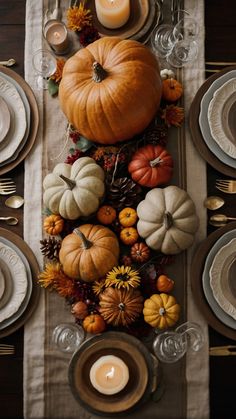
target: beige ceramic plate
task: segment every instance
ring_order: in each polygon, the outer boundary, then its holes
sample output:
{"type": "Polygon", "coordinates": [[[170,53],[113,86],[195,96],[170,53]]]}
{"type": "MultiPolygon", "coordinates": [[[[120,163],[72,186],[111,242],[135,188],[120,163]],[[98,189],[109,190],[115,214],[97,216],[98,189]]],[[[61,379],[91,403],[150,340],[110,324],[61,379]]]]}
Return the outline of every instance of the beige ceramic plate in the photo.
{"type": "Polygon", "coordinates": [[[3,144],[5,146],[1,148],[0,159],[0,163],[2,163],[13,155],[23,138],[26,130],[26,113],[24,105],[22,100],[17,90],[14,85],[5,79],[0,75],[0,95],[3,97],[7,104],[11,114],[11,121],[10,128],[3,144]]]}
{"type": "Polygon", "coordinates": [[[6,263],[9,268],[14,285],[11,297],[7,303],[0,310],[0,323],[12,316],[15,312],[16,313],[24,299],[27,291],[27,276],[25,267],[22,261],[15,251],[9,247],[4,244],[0,243],[0,262],[6,263]]]}
{"type": "Polygon", "coordinates": [[[6,136],[9,130],[10,126],[10,113],[7,105],[4,99],[0,96],[0,143],[2,143],[6,136]]]}
{"type": "Polygon", "coordinates": [[[2,260],[1,259],[0,268],[0,282],[4,283],[4,287],[3,292],[1,297],[0,295],[0,309],[2,309],[8,302],[12,294],[13,288],[13,283],[10,271],[6,263],[2,260]]]}
{"type": "Polygon", "coordinates": [[[236,298],[235,291],[236,289],[234,285],[235,279],[231,273],[235,273],[236,249],[236,239],[234,238],[225,245],[221,247],[214,257],[209,273],[210,281],[210,285],[214,296],[219,305],[225,312],[236,320],[236,298]]]}
{"type": "MultiPolygon", "coordinates": [[[[236,90],[236,79],[232,78],[226,82],[219,88],[215,91],[212,99],[210,102],[208,109],[208,117],[209,125],[212,137],[223,151],[232,158],[236,158],[236,139],[227,128],[229,124],[228,121],[228,114],[227,109],[232,106],[232,95],[236,90]]],[[[233,100],[236,98],[233,96],[233,100]]]]}

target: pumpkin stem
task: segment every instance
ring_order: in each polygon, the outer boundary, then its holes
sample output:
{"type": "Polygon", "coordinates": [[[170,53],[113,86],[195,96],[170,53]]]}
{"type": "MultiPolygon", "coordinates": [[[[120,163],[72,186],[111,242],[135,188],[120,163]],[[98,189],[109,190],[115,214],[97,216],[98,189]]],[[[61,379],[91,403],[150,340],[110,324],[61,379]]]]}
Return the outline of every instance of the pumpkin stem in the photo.
{"type": "Polygon", "coordinates": [[[97,83],[99,83],[106,78],[108,73],[107,72],[98,62],[94,62],[92,67],[93,69],[93,75],[92,79],[97,83]]]}
{"type": "Polygon", "coordinates": [[[166,211],[168,212],[165,212],[164,219],[164,225],[167,231],[173,224],[173,218],[170,212],[166,211]]]}
{"type": "Polygon", "coordinates": [[[87,239],[83,233],[77,228],[73,230],[73,234],[74,233],[79,236],[82,242],[82,246],[80,246],[84,249],[88,249],[93,246],[93,243],[87,239]]]}
{"type": "Polygon", "coordinates": [[[165,310],[162,306],[159,310],[160,317],[161,315],[162,317],[165,313],[165,310]]]}
{"type": "Polygon", "coordinates": [[[155,159],[150,161],[149,163],[151,167],[155,167],[157,165],[162,163],[164,161],[159,157],[155,158],[155,159]]]}
{"type": "Polygon", "coordinates": [[[71,190],[73,189],[76,184],[76,182],[66,177],[62,174],[60,174],[59,177],[63,180],[64,180],[71,190]]]}
{"type": "Polygon", "coordinates": [[[122,311],[126,310],[125,309],[125,304],[121,302],[121,303],[118,304],[119,309],[122,311]]]}

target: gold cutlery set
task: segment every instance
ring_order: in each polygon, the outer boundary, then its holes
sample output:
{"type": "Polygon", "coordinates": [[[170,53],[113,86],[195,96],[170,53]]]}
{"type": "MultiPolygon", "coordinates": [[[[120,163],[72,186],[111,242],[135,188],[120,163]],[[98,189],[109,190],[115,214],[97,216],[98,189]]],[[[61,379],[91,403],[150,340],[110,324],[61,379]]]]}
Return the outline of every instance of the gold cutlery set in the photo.
{"type": "Polygon", "coordinates": [[[209,61],[205,62],[205,72],[208,73],[217,73],[223,70],[221,69],[228,66],[235,66],[236,64],[236,62],[230,62],[222,61],[218,62],[214,61],[209,61]]]}

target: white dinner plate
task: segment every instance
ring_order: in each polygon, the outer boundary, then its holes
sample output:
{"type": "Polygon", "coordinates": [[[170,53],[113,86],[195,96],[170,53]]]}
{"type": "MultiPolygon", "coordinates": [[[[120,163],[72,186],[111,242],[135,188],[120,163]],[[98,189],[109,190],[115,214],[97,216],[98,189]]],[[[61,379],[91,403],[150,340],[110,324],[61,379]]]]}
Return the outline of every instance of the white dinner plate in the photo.
{"type": "Polygon", "coordinates": [[[203,96],[201,102],[200,107],[199,120],[199,124],[202,135],[205,142],[210,151],[223,163],[233,168],[236,168],[236,159],[229,156],[222,150],[212,137],[209,125],[208,118],[208,109],[210,102],[212,99],[215,91],[219,88],[225,83],[229,80],[236,77],[236,70],[231,70],[233,71],[228,72],[215,80],[203,96]]]}
{"type": "Polygon", "coordinates": [[[0,94],[6,102],[10,112],[11,117],[11,121],[10,128],[4,141],[1,145],[0,158],[0,163],[4,162],[12,156],[23,139],[25,134],[27,125],[26,120],[26,113],[24,105],[19,93],[14,85],[0,75],[0,94]]]}
{"type": "Polygon", "coordinates": [[[0,76],[13,85],[17,90],[19,94],[24,105],[25,110],[26,114],[26,130],[22,140],[19,144],[12,156],[0,163],[0,167],[1,167],[15,160],[24,146],[28,138],[30,130],[31,116],[31,111],[28,99],[24,91],[20,85],[18,84],[16,80],[4,73],[3,74],[0,70],[0,76]]]}
{"type": "Polygon", "coordinates": [[[0,96],[0,145],[4,141],[8,132],[10,128],[10,112],[6,103],[4,99],[0,96]]]}
{"type": "Polygon", "coordinates": [[[212,137],[223,151],[225,153],[231,157],[235,159],[236,157],[236,138],[231,133],[229,129],[228,130],[229,124],[228,118],[224,118],[225,113],[224,111],[227,104],[229,101],[233,106],[232,100],[232,96],[235,102],[236,82],[236,78],[232,78],[225,83],[219,88],[215,91],[212,99],[210,102],[208,109],[208,120],[211,133],[212,137]]]}
{"type": "Polygon", "coordinates": [[[13,284],[13,289],[11,297],[7,303],[0,311],[0,323],[12,316],[15,312],[16,313],[24,299],[27,291],[27,276],[25,266],[22,261],[18,254],[10,247],[0,242],[0,265],[1,261],[7,265],[10,271],[13,284]]]}
{"type": "Polygon", "coordinates": [[[207,302],[217,318],[223,323],[227,326],[235,330],[236,330],[236,321],[223,310],[219,305],[216,300],[214,296],[210,285],[210,281],[209,272],[214,258],[216,254],[220,249],[220,248],[228,243],[233,239],[236,238],[236,230],[231,230],[223,235],[216,241],[208,254],[207,258],[206,258],[203,272],[202,277],[202,281],[203,289],[207,302]]]}
{"type": "Polygon", "coordinates": [[[30,300],[31,295],[33,286],[31,269],[28,261],[26,257],[20,249],[13,243],[4,237],[0,237],[0,245],[4,244],[8,246],[14,250],[18,255],[22,261],[25,267],[27,275],[27,289],[24,300],[23,301],[19,308],[12,316],[8,318],[4,321],[0,323],[0,330],[1,330],[9,326],[15,322],[22,315],[26,309],[30,300]]]}
{"type": "Polygon", "coordinates": [[[236,300],[234,296],[230,287],[230,284],[233,280],[235,283],[235,278],[231,278],[230,272],[232,264],[235,260],[236,256],[236,237],[228,243],[220,248],[216,253],[209,271],[210,283],[214,297],[220,306],[225,312],[236,320],[236,300]]]}

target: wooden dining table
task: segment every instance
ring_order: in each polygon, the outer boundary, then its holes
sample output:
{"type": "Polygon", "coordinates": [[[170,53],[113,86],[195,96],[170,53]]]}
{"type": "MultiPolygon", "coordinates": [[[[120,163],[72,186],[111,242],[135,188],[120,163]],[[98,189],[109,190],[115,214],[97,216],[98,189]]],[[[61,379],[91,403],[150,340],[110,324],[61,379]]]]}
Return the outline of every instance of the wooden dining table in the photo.
{"type": "MultiPolygon", "coordinates": [[[[231,0],[226,1],[220,0],[206,0],[205,5],[205,62],[223,62],[227,63],[236,61],[235,49],[236,41],[236,23],[235,19],[236,9],[235,1],[231,0]]],[[[16,347],[14,355],[0,356],[0,418],[23,418],[23,376],[24,326],[14,333],[4,338],[0,339],[0,343],[12,344],[16,347]]],[[[17,61],[13,69],[24,78],[24,50],[25,28],[25,0],[0,0],[0,61],[13,58],[17,61]]],[[[235,417],[234,401],[236,356],[209,356],[210,374],[209,388],[210,394],[210,415],[211,419],[235,417]]],[[[19,225],[12,227],[5,225],[3,227],[23,237],[23,214],[24,208],[18,209],[7,209],[4,205],[5,197],[0,196],[0,216],[8,215],[16,216],[19,220],[19,225]]],[[[24,161],[6,175],[16,182],[17,194],[24,196],[24,161]]],[[[235,344],[234,340],[227,338],[209,326],[209,346],[218,346],[235,344]]],[[[226,177],[208,164],[207,169],[207,187],[208,195],[216,195],[215,179],[226,177]]],[[[230,216],[235,216],[236,196],[224,196],[226,201],[225,208],[225,213],[230,216]]],[[[210,77],[217,69],[222,69],[224,65],[206,64],[206,78],[210,77]]],[[[208,235],[216,229],[208,224],[208,235]]]]}

